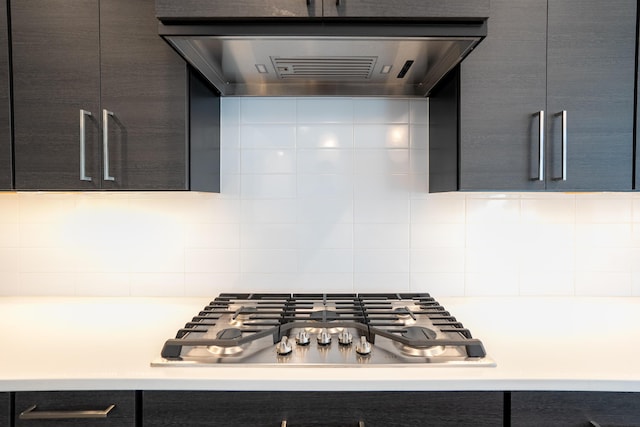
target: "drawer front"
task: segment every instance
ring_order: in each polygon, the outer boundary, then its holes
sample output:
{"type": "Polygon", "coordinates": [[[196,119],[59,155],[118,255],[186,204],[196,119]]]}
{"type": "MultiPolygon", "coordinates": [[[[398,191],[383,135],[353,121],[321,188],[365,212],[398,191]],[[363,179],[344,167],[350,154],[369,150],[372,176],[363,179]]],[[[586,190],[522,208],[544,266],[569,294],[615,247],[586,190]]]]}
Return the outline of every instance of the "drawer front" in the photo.
{"type": "Polygon", "coordinates": [[[640,426],[640,393],[600,392],[511,392],[511,426],[516,427],[536,426],[559,427],[577,427],[597,425],[604,426],[640,426]]]}
{"type": "Polygon", "coordinates": [[[55,391],[53,392],[16,392],[15,397],[15,410],[14,414],[16,427],[64,426],[81,427],[135,427],[136,421],[135,409],[136,393],[131,391],[55,391]]]}
{"type": "Polygon", "coordinates": [[[437,426],[441,427],[488,426],[503,427],[503,393],[499,392],[210,392],[144,391],[143,396],[143,427],[207,427],[211,426],[240,427],[276,427],[286,420],[287,426],[324,427],[358,426],[361,421],[367,427],[437,426]]]}

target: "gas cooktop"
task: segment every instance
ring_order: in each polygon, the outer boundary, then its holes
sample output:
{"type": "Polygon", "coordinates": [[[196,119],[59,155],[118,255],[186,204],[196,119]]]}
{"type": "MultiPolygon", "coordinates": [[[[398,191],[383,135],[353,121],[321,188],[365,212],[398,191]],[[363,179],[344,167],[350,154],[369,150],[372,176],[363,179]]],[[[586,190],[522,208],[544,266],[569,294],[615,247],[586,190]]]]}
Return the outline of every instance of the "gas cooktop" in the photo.
{"type": "Polygon", "coordinates": [[[217,365],[310,366],[370,366],[374,365],[495,366],[495,362],[488,357],[481,341],[474,338],[464,326],[427,293],[301,294],[257,293],[223,293],[218,296],[170,339],[165,342],[160,358],[152,362],[151,366],[213,366],[217,365]]]}

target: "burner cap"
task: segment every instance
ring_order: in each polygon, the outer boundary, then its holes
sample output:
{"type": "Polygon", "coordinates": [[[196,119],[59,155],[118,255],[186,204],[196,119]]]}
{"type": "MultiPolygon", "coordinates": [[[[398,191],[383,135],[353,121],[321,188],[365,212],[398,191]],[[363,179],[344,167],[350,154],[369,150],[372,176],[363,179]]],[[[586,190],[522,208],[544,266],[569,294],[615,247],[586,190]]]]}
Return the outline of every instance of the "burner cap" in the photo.
{"type": "Polygon", "coordinates": [[[320,311],[315,311],[311,312],[309,317],[311,320],[318,321],[327,321],[327,322],[336,320],[339,318],[339,314],[332,310],[318,310],[320,311]]]}
{"type": "Polygon", "coordinates": [[[216,338],[219,339],[237,339],[241,337],[243,332],[239,329],[235,328],[227,328],[222,330],[221,330],[216,334],[216,338]]]}

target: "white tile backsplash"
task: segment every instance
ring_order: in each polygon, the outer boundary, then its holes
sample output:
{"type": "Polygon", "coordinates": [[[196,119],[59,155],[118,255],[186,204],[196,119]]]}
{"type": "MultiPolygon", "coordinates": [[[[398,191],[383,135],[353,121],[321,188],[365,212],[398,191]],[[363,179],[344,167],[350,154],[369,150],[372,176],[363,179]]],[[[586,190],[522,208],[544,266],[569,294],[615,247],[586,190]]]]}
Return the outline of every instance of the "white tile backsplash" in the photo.
{"type": "Polygon", "coordinates": [[[218,194],[182,192],[0,193],[0,295],[167,296],[207,296],[224,291],[301,292],[337,292],[426,291],[438,296],[554,295],[565,296],[640,296],[640,193],[460,193],[428,194],[428,104],[427,100],[342,98],[222,98],[221,146],[222,192],[218,194]]]}

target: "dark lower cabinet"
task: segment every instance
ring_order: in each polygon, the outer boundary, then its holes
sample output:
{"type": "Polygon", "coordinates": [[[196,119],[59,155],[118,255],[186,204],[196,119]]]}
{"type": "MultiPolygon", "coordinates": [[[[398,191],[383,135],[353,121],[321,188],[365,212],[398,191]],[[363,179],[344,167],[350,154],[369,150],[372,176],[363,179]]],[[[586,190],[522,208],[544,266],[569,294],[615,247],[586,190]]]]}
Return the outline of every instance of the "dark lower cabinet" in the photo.
{"type": "Polygon", "coordinates": [[[211,426],[276,427],[284,425],[288,427],[343,427],[363,425],[367,427],[434,426],[503,426],[503,392],[202,392],[180,391],[144,391],[143,396],[143,427],[211,426]]]}
{"type": "Polygon", "coordinates": [[[0,426],[7,427],[11,427],[11,421],[10,394],[8,393],[0,393],[0,426]]]}
{"type": "Polygon", "coordinates": [[[15,427],[25,426],[32,427],[61,427],[65,426],[74,427],[136,427],[136,391],[54,391],[52,392],[15,392],[15,427]]]}
{"type": "Polygon", "coordinates": [[[516,427],[540,426],[551,427],[577,427],[640,426],[640,393],[608,392],[511,392],[511,426],[516,427]]]}

